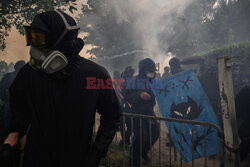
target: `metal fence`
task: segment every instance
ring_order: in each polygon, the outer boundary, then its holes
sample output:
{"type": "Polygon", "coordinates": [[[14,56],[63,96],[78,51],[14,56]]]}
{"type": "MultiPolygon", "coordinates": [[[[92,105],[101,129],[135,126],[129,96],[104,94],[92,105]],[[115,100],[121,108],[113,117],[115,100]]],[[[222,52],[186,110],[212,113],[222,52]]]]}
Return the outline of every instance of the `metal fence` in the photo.
{"type": "MultiPolygon", "coordinates": [[[[114,143],[118,145],[124,154],[127,152],[127,156],[121,160],[119,164],[111,165],[112,158],[111,160],[108,156],[108,164],[102,166],[117,166],[125,167],[129,166],[134,167],[133,160],[134,157],[133,152],[133,143],[132,141],[133,137],[133,133],[134,119],[139,120],[140,128],[140,133],[139,131],[140,137],[140,166],[160,166],[158,167],[167,166],[184,166],[184,162],[182,158],[182,154],[180,151],[177,156],[176,150],[173,146],[165,147],[162,144],[162,131],[163,123],[168,123],[169,127],[169,131],[167,133],[168,139],[170,142],[171,134],[171,127],[173,123],[180,123],[180,134],[182,134],[182,124],[192,124],[192,160],[189,164],[189,166],[208,166],[207,147],[207,130],[209,127],[213,128],[217,131],[220,138],[220,154],[216,155],[218,160],[217,164],[213,164],[213,166],[217,166],[224,167],[224,158],[225,146],[223,138],[223,131],[216,125],[209,122],[204,122],[189,120],[178,119],[159,117],[144,115],[135,114],[127,113],[123,113],[122,119],[121,123],[125,126],[123,126],[124,129],[122,135],[119,131],[115,138],[114,143]],[[194,126],[197,125],[204,126],[204,154],[204,158],[199,160],[199,165],[196,164],[194,158],[194,126]],[[150,161],[145,165],[142,161],[142,131],[143,127],[142,122],[144,120],[148,120],[149,124],[149,132],[148,132],[150,140],[150,147],[151,149],[148,154],[150,155],[150,161]],[[160,134],[156,144],[154,145],[158,145],[158,149],[153,151],[152,150],[153,145],[152,144],[152,130],[151,126],[153,120],[157,120],[160,124],[159,129],[160,134]],[[127,129],[125,125],[125,119],[130,119],[131,129],[130,127],[131,134],[130,141],[130,145],[127,145],[125,139],[125,130],[127,129]],[[163,151],[167,154],[162,155],[163,151]],[[168,157],[165,156],[168,155],[168,157]]],[[[182,147],[182,135],[180,135],[180,147],[182,147]]],[[[114,149],[113,151],[115,155],[116,154],[114,149]]]]}

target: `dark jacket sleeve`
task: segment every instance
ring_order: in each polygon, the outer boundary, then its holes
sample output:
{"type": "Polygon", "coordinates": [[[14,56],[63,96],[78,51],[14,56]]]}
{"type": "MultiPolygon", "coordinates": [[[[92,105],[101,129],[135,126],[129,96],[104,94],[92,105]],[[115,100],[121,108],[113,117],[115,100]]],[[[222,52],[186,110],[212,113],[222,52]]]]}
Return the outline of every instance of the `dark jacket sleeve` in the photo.
{"type": "Polygon", "coordinates": [[[28,114],[27,107],[27,98],[28,87],[26,83],[26,81],[27,81],[24,73],[20,71],[20,72],[15,79],[11,86],[9,90],[10,92],[10,108],[12,113],[12,117],[10,122],[9,131],[10,132],[19,132],[21,136],[25,134],[30,121],[28,114]]]}
{"type": "MultiPolygon", "coordinates": [[[[116,95],[114,90],[112,89],[100,89],[99,92],[97,104],[97,110],[100,115],[101,115],[100,122],[100,126],[98,130],[97,134],[93,147],[98,153],[101,157],[105,156],[108,150],[108,148],[112,141],[115,135],[115,134],[119,128],[121,113],[121,111],[119,103],[116,95]]],[[[109,74],[105,69],[103,73],[102,72],[102,77],[104,81],[110,78],[109,74]]]]}

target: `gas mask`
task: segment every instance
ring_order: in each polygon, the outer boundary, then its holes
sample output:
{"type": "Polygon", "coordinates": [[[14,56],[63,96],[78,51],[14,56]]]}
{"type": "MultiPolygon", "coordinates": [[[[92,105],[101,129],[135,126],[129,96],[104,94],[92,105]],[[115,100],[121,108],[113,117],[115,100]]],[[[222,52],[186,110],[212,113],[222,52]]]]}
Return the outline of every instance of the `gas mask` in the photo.
{"type": "Polygon", "coordinates": [[[68,64],[67,58],[60,52],[56,50],[53,50],[47,53],[42,50],[37,48],[31,45],[30,52],[31,57],[29,63],[33,68],[40,69],[44,71],[49,74],[53,73],[62,69],[68,64]]]}
{"type": "Polygon", "coordinates": [[[67,33],[67,32],[71,30],[76,30],[80,28],[77,26],[73,26],[69,25],[62,13],[59,12],[59,11],[55,11],[59,14],[63,21],[66,27],[64,31],[53,45],[50,47],[48,52],[45,52],[43,48],[47,48],[45,47],[51,46],[51,40],[49,34],[49,32],[46,32],[42,30],[34,28],[30,26],[25,26],[25,33],[26,37],[27,45],[31,45],[30,50],[30,55],[31,57],[29,63],[31,67],[42,70],[49,74],[51,74],[60,70],[67,66],[68,62],[68,61],[65,55],[59,51],[53,49],[62,41],[62,40],[67,33]]]}

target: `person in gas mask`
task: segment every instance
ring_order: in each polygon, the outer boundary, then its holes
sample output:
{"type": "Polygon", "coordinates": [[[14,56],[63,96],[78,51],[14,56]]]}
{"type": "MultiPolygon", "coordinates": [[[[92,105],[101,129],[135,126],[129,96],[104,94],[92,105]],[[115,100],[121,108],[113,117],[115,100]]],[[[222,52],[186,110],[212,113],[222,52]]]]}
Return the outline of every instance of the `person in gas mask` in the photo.
{"type": "Polygon", "coordinates": [[[8,125],[11,117],[11,114],[9,106],[9,88],[14,80],[16,76],[20,70],[25,64],[25,61],[21,60],[19,61],[17,61],[14,66],[14,71],[6,74],[3,77],[0,83],[0,98],[4,103],[2,112],[3,112],[4,129],[5,127],[6,129],[8,125]]]}
{"type": "MultiPolygon", "coordinates": [[[[133,130],[134,134],[133,141],[133,148],[131,148],[131,152],[134,158],[131,157],[131,165],[136,166],[134,167],[140,166],[141,159],[140,154],[140,150],[142,150],[142,157],[146,162],[150,160],[147,155],[150,149],[150,147],[154,145],[159,136],[159,124],[156,120],[151,120],[152,142],[150,146],[150,138],[149,134],[150,130],[150,123],[148,119],[142,119],[142,121],[138,118],[133,118],[133,130]],[[140,124],[142,125],[140,128],[140,124]],[[140,133],[142,134],[140,137],[140,133]]],[[[155,96],[150,88],[145,87],[145,89],[140,88],[134,89],[128,89],[125,94],[125,98],[131,105],[132,113],[145,115],[156,116],[153,109],[155,105],[155,96]]],[[[145,80],[149,80],[150,83],[154,79],[156,72],[156,68],[155,63],[151,58],[147,58],[139,61],[139,74],[135,77],[137,82],[145,80]]]]}
{"type": "Polygon", "coordinates": [[[175,58],[170,59],[169,64],[171,72],[172,75],[176,75],[175,74],[180,72],[184,70],[181,68],[180,61],[178,58],[174,57],[175,58]]]}
{"type": "Polygon", "coordinates": [[[27,140],[24,152],[23,167],[67,167],[71,166],[86,167],[97,167],[102,157],[106,155],[109,146],[119,126],[121,113],[119,111],[119,105],[113,89],[87,89],[87,77],[93,77],[104,80],[111,79],[106,69],[78,55],[84,44],[82,39],[77,38],[79,29],[73,18],[63,12],[57,11],[49,11],[36,15],[30,26],[26,26],[25,29],[27,44],[31,46],[30,51],[30,61],[20,71],[10,88],[10,105],[12,113],[12,119],[10,123],[10,132],[5,141],[6,145],[14,146],[18,142],[18,138],[25,134],[29,124],[30,128],[27,135],[27,140]],[[100,113],[101,117],[100,125],[93,144],[91,144],[96,110],[100,113]]]}

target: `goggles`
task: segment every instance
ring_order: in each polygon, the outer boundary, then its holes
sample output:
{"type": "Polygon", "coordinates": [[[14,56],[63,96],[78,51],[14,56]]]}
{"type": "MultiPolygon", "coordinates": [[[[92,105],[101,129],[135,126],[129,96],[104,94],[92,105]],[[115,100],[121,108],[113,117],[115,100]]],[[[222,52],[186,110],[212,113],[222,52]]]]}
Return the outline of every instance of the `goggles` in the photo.
{"type": "Polygon", "coordinates": [[[27,44],[27,46],[31,45],[36,47],[39,48],[45,48],[51,46],[51,42],[50,33],[36,28],[34,28],[30,26],[24,26],[24,32],[27,44]]]}
{"type": "Polygon", "coordinates": [[[45,31],[34,27],[28,26],[24,26],[24,31],[26,39],[27,45],[27,46],[31,45],[38,48],[48,48],[52,49],[56,47],[56,46],[63,38],[67,33],[69,31],[74,30],[78,30],[80,29],[77,25],[73,26],[69,25],[62,13],[58,11],[54,11],[57,12],[59,14],[63,21],[65,26],[65,29],[56,42],[51,39],[52,34],[48,31],[45,31]]]}

